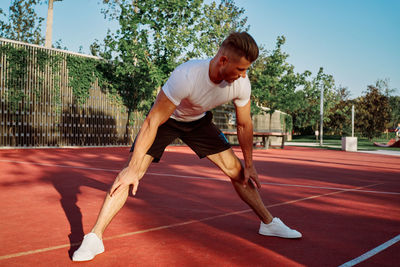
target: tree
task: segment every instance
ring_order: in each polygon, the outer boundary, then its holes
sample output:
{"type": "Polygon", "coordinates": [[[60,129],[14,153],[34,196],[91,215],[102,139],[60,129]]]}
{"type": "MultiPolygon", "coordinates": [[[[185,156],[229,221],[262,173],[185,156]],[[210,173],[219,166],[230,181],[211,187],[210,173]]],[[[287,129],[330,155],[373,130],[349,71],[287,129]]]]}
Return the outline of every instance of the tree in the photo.
{"type": "MultiPolygon", "coordinates": [[[[0,20],[0,36],[6,38],[14,40],[19,41],[35,44],[43,44],[43,38],[41,34],[41,28],[44,18],[38,16],[34,9],[36,5],[42,1],[40,0],[13,0],[9,9],[8,21],[0,20]]],[[[0,13],[3,17],[7,17],[2,10],[0,13]]]]}
{"type": "Polygon", "coordinates": [[[376,86],[369,85],[365,96],[362,96],[357,99],[356,114],[356,126],[359,131],[365,136],[369,138],[370,140],[375,137],[379,137],[386,128],[387,124],[390,119],[390,108],[388,99],[376,86]]]}
{"type": "Polygon", "coordinates": [[[217,14],[232,21],[239,20],[243,11],[235,7],[232,1],[222,1],[219,6],[213,2],[206,6],[202,0],[149,0],[143,1],[133,0],[103,0],[106,7],[103,11],[105,18],[119,20],[119,29],[114,33],[109,31],[103,43],[96,42],[91,45],[91,51],[93,55],[98,55],[107,61],[103,69],[107,82],[102,84],[107,84],[105,89],[115,95],[120,95],[123,103],[127,107],[129,119],[128,124],[133,122],[134,111],[140,111],[147,112],[150,108],[158,91],[178,64],[193,56],[209,55],[216,46],[215,42],[227,36],[230,30],[237,30],[233,25],[241,25],[242,22],[226,24],[210,16],[217,14]],[[202,39],[206,32],[213,32],[213,39],[202,39]],[[217,10],[210,8],[218,6],[217,10]]]}
{"type": "Polygon", "coordinates": [[[396,93],[396,89],[390,87],[390,79],[388,78],[384,79],[378,79],[375,84],[375,87],[379,89],[379,91],[387,97],[388,97],[394,93],[395,91],[396,93]]]}
{"type": "Polygon", "coordinates": [[[338,135],[349,135],[351,132],[351,107],[353,103],[349,98],[350,92],[347,87],[340,87],[336,89],[336,96],[337,102],[333,107],[330,113],[329,117],[329,121],[326,123],[327,133],[338,135]]]}
{"type": "Polygon", "coordinates": [[[390,128],[394,128],[397,127],[397,124],[400,123],[400,96],[389,96],[389,98],[388,98],[391,111],[391,117],[389,125],[390,128]]]}
{"type": "Polygon", "coordinates": [[[301,105],[299,109],[294,111],[294,128],[302,134],[314,134],[314,131],[319,129],[320,117],[320,105],[321,89],[323,90],[324,98],[324,124],[330,122],[330,115],[333,111],[332,107],[336,104],[337,100],[334,93],[335,83],[332,75],[324,73],[322,66],[315,77],[310,81],[306,79],[301,93],[300,104],[301,105]]]}
{"type": "Polygon", "coordinates": [[[393,94],[397,91],[395,88],[391,88],[390,85],[390,79],[386,78],[387,79],[379,79],[377,80],[375,85],[379,90],[381,92],[387,97],[388,97],[391,114],[389,124],[388,122],[387,128],[393,128],[397,127],[397,126],[400,121],[400,96],[393,96],[393,94]]]}
{"type": "Polygon", "coordinates": [[[148,110],[155,96],[156,91],[166,80],[175,67],[189,57],[196,55],[209,55],[210,51],[215,51],[216,41],[226,37],[231,30],[237,30],[235,25],[241,26],[245,20],[237,22],[244,11],[236,8],[232,1],[223,1],[217,6],[214,1],[209,5],[204,5],[202,0],[159,0],[139,1],[117,0],[103,0],[107,7],[103,12],[106,18],[119,20],[120,28],[114,33],[108,32],[103,44],[96,42],[91,46],[92,53],[110,61],[114,67],[118,83],[110,85],[112,90],[117,90],[123,95],[124,103],[131,110],[148,110]],[[222,18],[228,18],[229,23],[223,23],[214,17],[216,14],[222,18]],[[206,33],[212,33],[213,37],[207,40],[203,39],[206,33]]]}
{"type": "MultiPolygon", "coordinates": [[[[114,86],[123,95],[124,103],[131,110],[148,110],[154,98],[154,90],[159,87],[176,65],[178,58],[184,51],[195,36],[191,20],[199,14],[199,1],[136,1],[133,6],[131,1],[104,1],[110,8],[103,13],[108,17],[118,19],[120,26],[116,33],[109,33],[104,41],[104,51],[99,55],[111,61],[115,68],[115,75],[120,82],[114,86]]],[[[97,45],[98,49],[102,45],[92,44],[92,52],[97,45]]]]}
{"type": "Polygon", "coordinates": [[[262,49],[259,58],[249,70],[249,77],[252,84],[252,96],[254,104],[253,108],[257,113],[258,107],[267,107],[267,113],[271,116],[276,110],[280,110],[290,114],[295,110],[299,109],[299,101],[300,93],[296,89],[303,84],[305,77],[309,75],[308,71],[302,74],[294,73],[294,66],[285,61],[290,56],[282,51],[282,47],[285,42],[285,37],[283,36],[278,37],[275,49],[268,55],[268,53],[262,49]]]}
{"type": "Polygon", "coordinates": [[[45,47],[50,48],[52,47],[52,37],[53,19],[53,2],[56,1],[63,1],[61,0],[48,0],[48,11],[46,23],[46,30],[45,43],[45,47]]]}
{"type": "Polygon", "coordinates": [[[194,41],[194,50],[188,54],[188,58],[205,56],[210,57],[216,54],[222,41],[226,38],[228,33],[235,31],[248,31],[250,26],[246,26],[247,21],[247,17],[243,17],[245,10],[236,6],[235,5],[234,1],[228,0],[222,0],[218,5],[214,0],[209,4],[205,4],[202,10],[199,20],[199,24],[196,28],[199,32],[198,37],[194,41]]]}

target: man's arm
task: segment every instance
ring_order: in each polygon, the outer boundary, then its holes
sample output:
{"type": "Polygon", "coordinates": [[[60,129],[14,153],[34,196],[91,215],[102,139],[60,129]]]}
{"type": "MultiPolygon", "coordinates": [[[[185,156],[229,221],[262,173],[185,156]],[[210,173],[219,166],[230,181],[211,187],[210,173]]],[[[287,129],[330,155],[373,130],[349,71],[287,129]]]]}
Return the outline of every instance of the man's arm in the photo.
{"type": "Polygon", "coordinates": [[[244,170],[244,185],[246,185],[249,179],[253,180],[257,185],[259,189],[261,187],[255,167],[253,164],[252,154],[253,152],[253,127],[250,110],[251,105],[250,100],[245,106],[241,107],[235,105],[236,113],[237,131],[237,135],[241,148],[244,158],[245,165],[244,170]]]}
{"type": "Polygon", "coordinates": [[[132,192],[134,196],[136,193],[140,177],[139,176],[139,172],[143,159],[154,140],[159,126],[165,122],[170,116],[176,107],[166,96],[162,90],[161,90],[151,110],[145,120],[136,138],[135,148],[131,158],[127,167],[122,170],[117,177],[110,191],[110,195],[118,194],[122,189],[133,184],[133,188],[132,192]]]}

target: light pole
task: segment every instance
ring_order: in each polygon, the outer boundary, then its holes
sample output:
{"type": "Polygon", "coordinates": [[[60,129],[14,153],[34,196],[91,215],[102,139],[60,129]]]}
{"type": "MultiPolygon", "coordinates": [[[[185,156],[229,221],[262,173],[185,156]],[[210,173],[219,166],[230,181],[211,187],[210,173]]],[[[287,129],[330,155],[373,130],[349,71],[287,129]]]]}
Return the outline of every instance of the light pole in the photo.
{"type": "Polygon", "coordinates": [[[352,137],[354,137],[354,105],[352,105],[352,137]]]}
{"type": "Polygon", "coordinates": [[[323,144],[323,110],[324,94],[324,90],[323,86],[321,86],[321,90],[320,103],[320,133],[319,131],[320,137],[320,146],[324,145],[323,144]]]}

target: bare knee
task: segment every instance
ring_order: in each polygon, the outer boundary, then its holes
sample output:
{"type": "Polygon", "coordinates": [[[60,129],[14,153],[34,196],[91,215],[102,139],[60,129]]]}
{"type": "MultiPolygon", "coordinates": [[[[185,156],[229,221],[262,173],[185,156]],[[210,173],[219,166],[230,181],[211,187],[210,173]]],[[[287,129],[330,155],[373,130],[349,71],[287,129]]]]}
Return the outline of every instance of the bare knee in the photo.
{"type": "Polygon", "coordinates": [[[236,161],[235,164],[233,164],[229,166],[228,165],[225,171],[225,173],[231,180],[235,180],[238,181],[241,179],[243,170],[241,163],[238,161],[236,161]]]}
{"type": "Polygon", "coordinates": [[[210,160],[222,170],[231,180],[235,180],[239,181],[243,175],[242,176],[243,169],[242,165],[240,161],[231,149],[229,149],[222,152],[215,154],[207,156],[209,160],[210,160]]]}

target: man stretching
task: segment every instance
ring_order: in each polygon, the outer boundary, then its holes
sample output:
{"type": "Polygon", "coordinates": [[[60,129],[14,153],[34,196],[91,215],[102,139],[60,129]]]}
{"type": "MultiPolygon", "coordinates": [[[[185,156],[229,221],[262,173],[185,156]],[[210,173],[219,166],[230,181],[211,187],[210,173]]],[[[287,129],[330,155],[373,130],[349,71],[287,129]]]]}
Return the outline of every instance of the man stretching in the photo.
{"type": "Polygon", "coordinates": [[[246,72],[250,65],[258,58],[259,49],[253,38],[247,32],[236,32],[231,34],[225,39],[216,55],[212,59],[200,60],[191,60],[177,67],[159,93],[154,104],[142,126],[131,149],[130,157],[125,168],[120,171],[106,197],[96,222],[90,233],[86,235],[80,247],[73,255],[73,261],[84,261],[93,259],[96,255],[105,251],[102,240],[103,233],[108,225],[127,200],[130,186],[134,187],[131,194],[136,195],[140,179],[143,177],[151,162],[159,162],[165,148],[178,137],[189,146],[200,158],[206,157],[221,169],[231,180],[233,186],[240,198],[252,208],[261,221],[259,233],[263,235],[287,238],[301,238],[301,233],[288,227],[278,218],[272,216],[263,203],[256,187],[261,187],[252,158],[253,146],[253,128],[250,110],[250,101],[251,87],[246,72]],[[237,135],[244,159],[244,164],[238,159],[224,135],[213,123],[210,109],[233,100],[236,112],[237,126],[237,135]]]}

